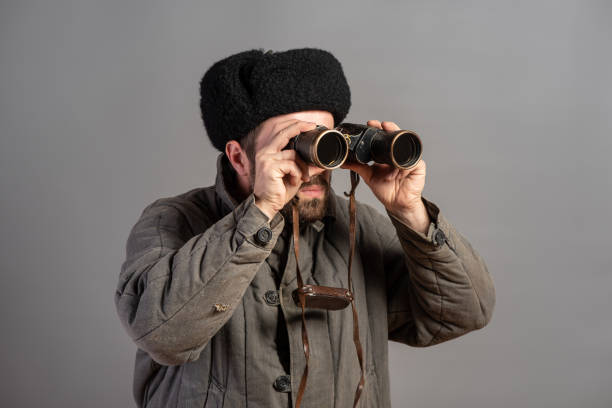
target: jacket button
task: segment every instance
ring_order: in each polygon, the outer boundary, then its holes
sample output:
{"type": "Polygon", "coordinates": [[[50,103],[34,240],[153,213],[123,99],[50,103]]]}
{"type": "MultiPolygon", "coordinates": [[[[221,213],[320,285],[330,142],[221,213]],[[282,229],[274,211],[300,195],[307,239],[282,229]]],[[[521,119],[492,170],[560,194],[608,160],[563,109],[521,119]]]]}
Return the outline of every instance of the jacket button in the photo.
{"type": "Polygon", "coordinates": [[[264,245],[268,243],[271,239],[273,234],[271,229],[266,226],[264,226],[257,231],[256,236],[256,240],[260,245],[264,245]]]}
{"type": "Polygon", "coordinates": [[[444,244],[444,243],[447,239],[444,233],[441,229],[438,228],[434,233],[433,237],[433,241],[436,246],[440,246],[444,244]]]}
{"type": "Polygon", "coordinates": [[[265,292],[264,297],[265,300],[268,305],[273,306],[278,306],[280,303],[279,295],[278,291],[274,290],[270,290],[265,292]]]}
{"type": "Polygon", "coordinates": [[[273,385],[276,391],[281,392],[287,392],[285,393],[291,392],[291,379],[289,375],[282,375],[278,377],[277,377],[273,385]]]}

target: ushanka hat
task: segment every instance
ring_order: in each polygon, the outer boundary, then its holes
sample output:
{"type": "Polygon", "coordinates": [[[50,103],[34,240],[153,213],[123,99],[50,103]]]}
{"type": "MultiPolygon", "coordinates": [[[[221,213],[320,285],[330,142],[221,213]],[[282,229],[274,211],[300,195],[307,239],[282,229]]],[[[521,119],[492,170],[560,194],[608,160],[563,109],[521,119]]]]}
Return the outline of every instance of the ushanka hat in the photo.
{"type": "Polygon", "coordinates": [[[255,50],[245,51],[228,57],[213,64],[204,75],[200,84],[200,103],[202,118],[211,143],[222,152],[227,141],[240,139],[264,120],[274,116],[306,110],[322,110],[330,112],[333,116],[335,125],[339,124],[346,116],[350,107],[350,90],[339,61],[329,52],[313,48],[304,48],[278,52],[255,50]]]}

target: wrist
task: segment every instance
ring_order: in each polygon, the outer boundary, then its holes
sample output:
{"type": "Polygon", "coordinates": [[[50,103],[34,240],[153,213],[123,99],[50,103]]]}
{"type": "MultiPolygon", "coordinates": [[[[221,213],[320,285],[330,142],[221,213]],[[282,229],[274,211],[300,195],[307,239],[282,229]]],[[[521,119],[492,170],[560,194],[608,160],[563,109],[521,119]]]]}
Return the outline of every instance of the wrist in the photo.
{"type": "Polygon", "coordinates": [[[268,217],[268,221],[272,220],[278,211],[275,210],[264,202],[264,201],[259,199],[255,197],[254,203],[257,208],[261,211],[268,217]]]}
{"type": "Polygon", "coordinates": [[[425,234],[427,231],[431,220],[429,215],[423,202],[419,199],[417,204],[411,207],[399,208],[386,208],[393,216],[406,225],[414,230],[425,234]]]}

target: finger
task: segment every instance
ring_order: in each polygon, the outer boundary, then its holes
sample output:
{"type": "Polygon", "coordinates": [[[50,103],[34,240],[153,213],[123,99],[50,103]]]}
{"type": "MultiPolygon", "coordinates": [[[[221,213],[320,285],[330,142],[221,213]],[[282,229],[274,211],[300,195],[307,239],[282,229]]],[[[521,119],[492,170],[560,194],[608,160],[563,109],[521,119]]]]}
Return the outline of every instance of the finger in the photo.
{"type": "Polygon", "coordinates": [[[257,151],[261,150],[263,147],[268,145],[269,143],[280,130],[297,121],[297,119],[293,118],[286,118],[275,123],[271,126],[264,127],[265,122],[261,124],[256,127],[257,134],[256,147],[257,151]]]}
{"type": "Polygon", "coordinates": [[[296,185],[301,183],[302,173],[295,161],[289,160],[279,160],[276,164],[281,173],[283,177],[288,176],[290,177],[290,181],[292,185],[296,185]]]}
{"type": "Polygon", "coordinates": [[[257,150],[259,151],[274,152],[275,150],[269,148],[273,142],[279,132],[283,129],[299,121],[291,118],[280,121],[276,123],[269,129],[265,130],[265,135],[258,140],[257,150]]]}
{"type": "Polygon", "coordinates": [[[299,189],[299,187],[302,183],[302,181],[301,177],[299,177],[293,174],[289,174],[285,176],[284,181],[285,179],[286,190],[293,189],[299,189]]]}
{"type": "Polygon", "coordinates": [[[382,124],[382,128],[386,131],[395,131],[400,130],[400,127],[396,124],[393,122],[387,121],[383,121],[382,124]]]}
{"type": "Polygon", "coordinates": [[[275,160],[295,160],[298,155],[297,151],[296,151],[292,149],[288,149],[286,150],[282,150],[278,152],[272,153],[269,154],[270,157],[275,160]]]}
{"type": "Polygon", "coordinates": [[[410,174],[417,175],[425,175],[426,173],[426,162],[421,158],[415,167],[409,170],[410,174]]]}
{"type": "Polygon", "coordinates": [[[276,160],[291,160],[295,162],[298,166],[302,174],[302,181],[308,182],[310,178],[309,176],[308,163],[304,162],[296,151],[292,149],[282,150],[279,152],[270,155],[276,160]]]}
{"type": "Polygon", "coordinates": [[[268,129],[266,129],[264,134],[258,138],[257,145],[257,149],[258,151],[268,147],[275,138],[278,133],[283,129],[299,121],[294,118],[287,118],[279,121],[275,123],[268,129]]]}
{"type": "Polygon", "coordinates": [[[300,158],[299,154],[295,156],[295,161],[299,168],[302,173],[302,182],[306,182],[310,181],[310,173],[308,164],[300,158]]]}
{"type": "Polygon", "coordinates": [[[273,137],[269,142],[263,149],[267,151],[276,152],[281,151],[288,143],[290,139],[294,137],[303,132],[315,129],[316,124],[310,122],[298,121],[293,123],[282,129],[276,134],[273,137]]]}
{"type": "Polygon", "coordinates": [[[367,123],[368,126],[373,127],[374,127],[382,129],[382,127],[380,121],[376,120],[369,120],[367,123]]]}
{"type": "Polygon", "coordinates": [[[384,178],[382,179],[385,181],[390,181],[395,179],[402,170],[394,167],[393,166],[389,166],[384,168],[381,167],[380,174],[385,174],[384,178]]]}
{"type": "Polygon", "coordinates": [[[293,118],[289,118],[276,122],[273,126],[271,130],[270,128],[270,134],[273,136],[280,132],[283,129],[288,127],[293,124],[300,122],[300,120],[298,119],[293,118]]]}
{"type": "Polygon", "coordinates": [[[400,169],[397,169],[393,166],[388,164],[382,163],[374,163],[370,166],[372,177],[374,177],[378,180],[382,180],[387,181],[392,180],[396,176],[400,169]]]}
{"type": "Polygon", "coordinates": [[[400,169],[400,173],[402,173],[398,176],[402,178],[408,177],[408,178],[421,175],[424,176],[426,173],[426,165],[425,160],[421,159],[412,167],[404,169],[400,169]]]}

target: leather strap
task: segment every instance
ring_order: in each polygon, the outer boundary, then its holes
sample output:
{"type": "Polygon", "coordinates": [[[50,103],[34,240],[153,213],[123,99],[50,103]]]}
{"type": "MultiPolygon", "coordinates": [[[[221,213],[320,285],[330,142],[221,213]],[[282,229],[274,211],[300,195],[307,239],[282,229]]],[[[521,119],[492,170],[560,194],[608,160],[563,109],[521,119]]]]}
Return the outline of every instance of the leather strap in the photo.
{"type": "MultiPolygon", "coordinates": [[[[355,294],[352,281],[352,263],[354,255],[356,236],[356,213],[355,190],[359,182],[359,175],[355,172],[351,170],[350,174],[351,182],[351,190],[349,194],[349,202],[350,230],[349,234],[350,242],[350,250],[348,266],[348,279],[349,289],[355,294]]],[[[361,377],[355,392],[354,403],[353,408],[357,407],[358,402],[362,392],[365,382],[365,374],[363,358],[363,350],[360,342],[359,335],[358,316],[357,309],[353,294],[351,301],[353,316],[353,338],[358,359],[361,371],[361,377]]]]}
{"type": "MultiPolygon", "coordinates": [[[[308,375],[309,347],[308,336],[306,327],[305,310],[306,299],[304,293],[300,291],[298,295],[302,311],[302,339],[305,358],[305,366],[300,383],[297,395],[295,408],[299,408],[305,389],[308,375]]],[[[298,288],[302,288],[304,285],[299,266],[299,215],[297,205],[294,200],[292,204],[293,238],[294,238],[294,250],[296,261],[296,271],[298,288]]]]}
{"type": "MultiPolygon", "coordinates": [[[[351,190],[349,194],[345,193],[349,198],[349,202],[350,224],[349,229],[350,249],[348,265],[348,277],[349,293],[352,310],[353,320],[353,339],[361,371],[361,377],[355,392],[354,403],[353,407],[356,408],[360,398],[365,382],[365,372],[363,358],[363,350],[360,342],[359,335],[358,317],[357,308],[354,299],[354,292],[352,280],[352,266],[354,254],[356,237],[356,213],[355,190],[359,182],[359,175],[351,170],[351,190]]],[[[309,346],[305,315],[306,296],[304,290],[298,290],[305,287],[299,268],[299,213],[297,208],[297,204],[293,201],[292,208],[294,250],[296,261],[296,270],[298,289],[297,294],[302,310],[302,337],[305,360],[305,366],[296,398],[296,403],[295,408],[300,408],[307,381],[309,357],[309,346]]]]}

